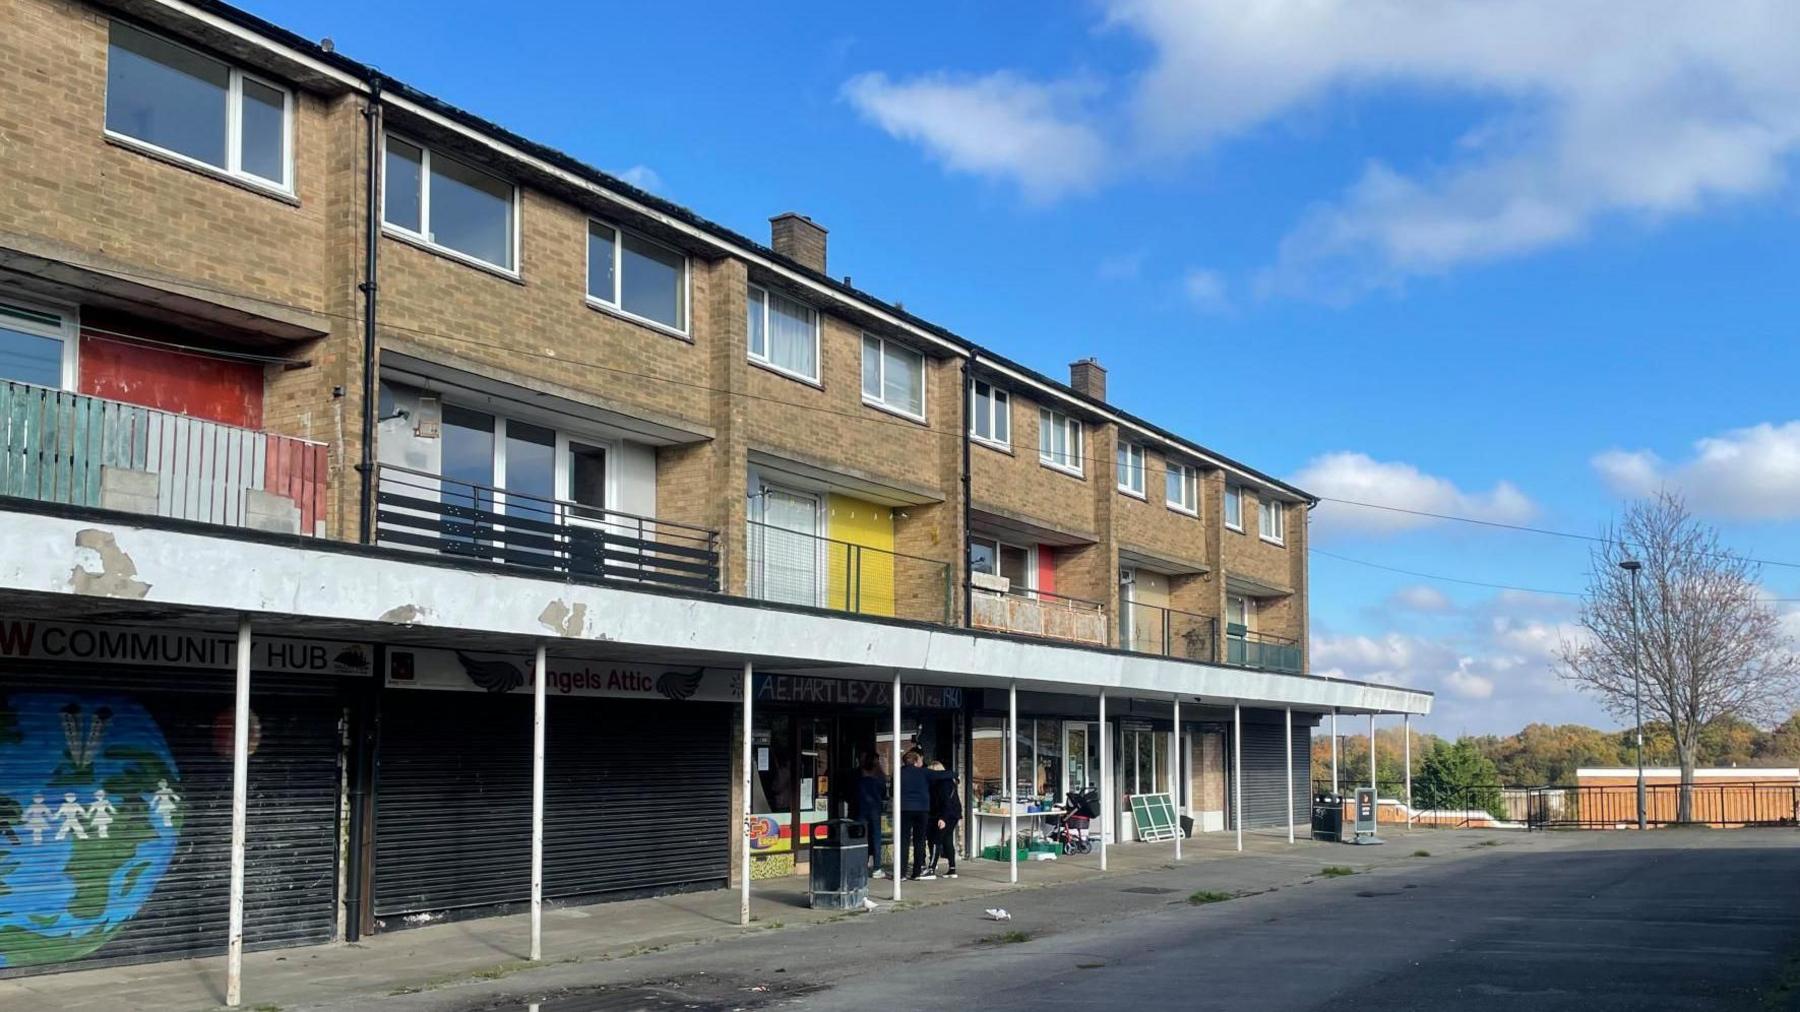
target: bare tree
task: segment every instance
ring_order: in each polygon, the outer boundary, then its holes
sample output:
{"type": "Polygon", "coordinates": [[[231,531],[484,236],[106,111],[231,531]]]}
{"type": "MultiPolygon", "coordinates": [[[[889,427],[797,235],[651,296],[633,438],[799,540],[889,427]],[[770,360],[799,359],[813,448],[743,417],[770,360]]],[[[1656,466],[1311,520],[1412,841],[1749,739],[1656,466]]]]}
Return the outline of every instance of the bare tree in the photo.
{"type": "Polygon", "coordinates": [[[1800,666],[1774,608],[1764,599],[1759,586],[1760,567],[1722,548],[1716,529],[1692,517],[1679,496],[1666,491],[1654,499],[1633,503],[1592,554],[1593,570],[1579,620],[1589,635],[1560,644],[1558,674],[1596,696],[1611,713],[1630,722],[1634,711],[1633,664],[1640,665],[1645,719],[1666,721],[1671,729],[1681,770],[1678,821],[1691,821],[1694,771],[1702,726],[1726,714],[1767,725],[1787,714],[1800,680],[1800,666]],[[1642,563],[1634,623],[1631,577],[1618,563],[1629,558],[1642,563]]]}

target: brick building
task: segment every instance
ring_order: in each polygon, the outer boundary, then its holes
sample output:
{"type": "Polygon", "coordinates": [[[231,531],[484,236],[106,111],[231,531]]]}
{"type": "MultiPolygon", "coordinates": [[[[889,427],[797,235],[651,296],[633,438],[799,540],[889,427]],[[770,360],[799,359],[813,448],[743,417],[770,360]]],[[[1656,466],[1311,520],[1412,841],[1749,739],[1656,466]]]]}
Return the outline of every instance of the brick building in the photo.
{"type": "Polygon", "coordinates": [[[83,891],[127,863],[150,870],[111,900],[0,889],[0,932],[29,922],[0,953],[0,974],[204,952],[227,945],[226,916],[241,905],[245,945],[301,944],[533,903],[530,844],[541,839],[544,900],[582,902],[787,873],[804,862],[810,824],[845,799],[859,758],[915,742],[960,771],[970,806],[1104,787],[1111,840],[1131,838],[1130,795],[1168,792],[1203,831],[1283,826],[1304,807],[1309,730],[1325,713],[1428,713],[1430,694],[1307,674],[1307,492],[1109,402],[1100,362],[1074,362],[1064,383],[831,276],[826,228],[792,211],[772,217],[767,242],[749,238],[214,0],[15,0],[0,17],[0,518],[9,532],[0,588],[0,815],[27,865],[83,891]],[[249,794],[245,888],[227,889],[234,789],[249,794]],[[533,686],[551,693],[547,754],[533,763],[533,686]],[[582,785],[612,799],[605,826],[582,824],[582,785]]]}

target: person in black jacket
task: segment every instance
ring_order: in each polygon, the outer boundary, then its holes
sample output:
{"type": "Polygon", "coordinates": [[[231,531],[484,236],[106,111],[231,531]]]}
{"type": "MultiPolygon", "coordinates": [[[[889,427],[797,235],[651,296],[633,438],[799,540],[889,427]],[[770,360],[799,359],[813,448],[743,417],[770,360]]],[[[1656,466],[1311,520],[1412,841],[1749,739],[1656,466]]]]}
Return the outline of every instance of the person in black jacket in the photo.
{"type": "Polygon", "coordinates": [[[943,774],[930,782],[931,806],[929,817],[930,833],[935,844],[935,849],[930,864],[930,875],[935,877],[938,859],[947,858],[948,863],[947,878],[956,879],[956,835],[963,813],[958,784],[953,773],[946,771],[942,763],[933,761],[928,772],[943,774]]]}
{"type": "Polygon", "coordinates": [[[928,771],[923,766],[923,755],[915,748],[903,754],[901,770],[901,818],[900,831],[902,854],[908,863],[907,879],[935,879],[935,874],[925,874],[928,823],[932,808],[932,783],[954,777],[946,771],[928,771]]]}
{"type": "Polygon", "coordinates": [[[882,866],[882,816],[888,804],[889,794],[888,780],[883,773],[878,755],[871,752],[864,755],[857,784],[857,815],[866,828],[871,879],[884,877],[882,866]]]}

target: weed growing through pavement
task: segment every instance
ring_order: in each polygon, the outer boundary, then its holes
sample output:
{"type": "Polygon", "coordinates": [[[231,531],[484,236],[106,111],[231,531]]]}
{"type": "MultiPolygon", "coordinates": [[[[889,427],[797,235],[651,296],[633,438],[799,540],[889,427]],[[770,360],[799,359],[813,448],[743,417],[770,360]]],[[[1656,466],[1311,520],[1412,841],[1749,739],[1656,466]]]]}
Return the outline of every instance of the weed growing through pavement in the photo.
{"type": "Polygon", "coordinates": [[[1199,890],[1189,896],[1187,901],[1192,905],[1203,905],[1227,901],[1236,898],[1234,893],[1209,890],[1199,890]]]}
{"type": "Polygon", "coordinates": [[[989,936],[980,940],[985,944],[1019,944],[1030,940],[1031,936],[1029,932],[1015,929],[998,935],[989,936]]]}
{"type": "Polygon", "coordinates": [[[1430,852],[1426,850],[1420,849],[1413,852],[1411,856],[1417,858],[1426,858],[1431,856],[1430,852]]]}
{"type": "Polygon", "coordinates": [[[1332,878],[1348,876],[1355,874],[1352,868],[1345,866],[1334,865],[1322,868],[1320,875],[1328,878],[1332,878]]]}

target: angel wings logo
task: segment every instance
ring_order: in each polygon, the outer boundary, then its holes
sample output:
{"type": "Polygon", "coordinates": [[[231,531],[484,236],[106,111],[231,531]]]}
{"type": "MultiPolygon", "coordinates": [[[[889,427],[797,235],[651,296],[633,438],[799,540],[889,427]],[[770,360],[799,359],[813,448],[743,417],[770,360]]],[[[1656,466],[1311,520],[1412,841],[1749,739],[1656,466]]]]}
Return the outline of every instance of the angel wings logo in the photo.
{"type": "Polygon", "coordinates": [[[500,694],[510,692],[524,685],[526,681],[525,671],[511,662],[480,660],[458,650],[455,655],[472,683],[486,692],[500,694]]]}
{"type": "Polygon", "coordinates": [[[700,688],[704,674],[704,668],[697,668],[690,672],[673,671],[662,674],[657,680],[656,688],[659,693],[668,699],[678,701],[690,699],[700,688]]]}

